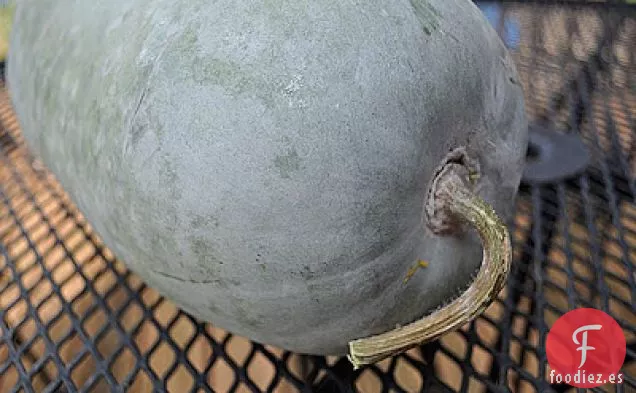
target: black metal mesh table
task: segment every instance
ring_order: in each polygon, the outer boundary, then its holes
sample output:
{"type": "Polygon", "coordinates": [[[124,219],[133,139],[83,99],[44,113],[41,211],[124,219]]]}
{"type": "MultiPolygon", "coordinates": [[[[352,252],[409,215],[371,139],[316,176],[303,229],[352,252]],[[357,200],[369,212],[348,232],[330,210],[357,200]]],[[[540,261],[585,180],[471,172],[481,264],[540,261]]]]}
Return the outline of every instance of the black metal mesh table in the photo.
{"type": "MultiPolygon", "coordinates": [[[[612,315],[622,326],[628,343],[623,385],[608,385],[595,390],[636,392],[636,311],[636,275],[633,268],[636,257],[636,91],[634,48],[636,44],[636,8],[616,2],[500,2],[495,8],[484,8],[515,56],[526,94],[528,117],[534,126],[561,135],[579,135],[585,144],[589,161],[583,172],[538,183],[525,181],[520,189],[515,220],[510,223],[514,244],[514,264],[507,286],[496,302],[474,322],[434,343],[354,372],[345,359],[301,356],[258,344],[198,322],[150,289],[104,246],[49,172],[26,149],[4,88],[0,97],[0,392],[191,392],[293,392],[300,391],[331,392],[503,391],[522,392],[568,391],[568,386],[549,384],[544,346],[548,329],[559,316],[576,307],[595,307],[612,315]]],[[[529,150],[529,161],[537,159],[529,150]]]]}

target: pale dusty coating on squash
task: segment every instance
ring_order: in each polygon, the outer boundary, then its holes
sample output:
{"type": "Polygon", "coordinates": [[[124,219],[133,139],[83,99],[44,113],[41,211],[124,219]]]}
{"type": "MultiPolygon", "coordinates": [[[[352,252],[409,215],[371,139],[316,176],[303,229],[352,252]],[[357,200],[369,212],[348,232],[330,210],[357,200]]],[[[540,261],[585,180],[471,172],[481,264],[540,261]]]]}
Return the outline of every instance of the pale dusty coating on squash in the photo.
{"type": "Polygon", "coordinates": [[[424,202],[433,171],[451,149],[462,146],[480,162],[479,194],[505,218],[510,214],[526,150],[526,128],[521,87],[504,47],[484,17],[469,0],[308,1],[286,0],[114,0],[108,1],[40,0],[37,7],[18,6],[8,65],[8,80],[14,105],[30,147],[55,174],[114,253],[155,288],[193,315],[254,340],[301,352],[345,354],[349,340],[386,331],[419,318],[467,285],[480,263],[481,251],[477,236],[439,237],[429,232],[424,223],[424,202]],[[403,285],[407,270],[419,259],[432,262],[403,285]]]}

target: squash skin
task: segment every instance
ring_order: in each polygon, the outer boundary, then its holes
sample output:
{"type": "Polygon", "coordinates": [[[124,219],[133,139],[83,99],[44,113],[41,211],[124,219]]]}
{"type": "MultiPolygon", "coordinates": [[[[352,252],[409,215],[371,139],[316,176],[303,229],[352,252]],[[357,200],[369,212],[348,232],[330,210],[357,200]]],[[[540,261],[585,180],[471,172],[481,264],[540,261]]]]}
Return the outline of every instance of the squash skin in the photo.
{"type": "Polygon", "coordinates": [[[462,146],[479,164],[478,192],[504,218],[510,217],[528,143],[523,94],[514,65],[502,43],[478,9],[468,0],[392,0],[387,2],[260,0],[209,1],[119,0],[104,2],[41,0],[34,6],[18,3],[9,51],[7,78],[13,103],[28,144],[51,170],[104,241],[124,263],[159,292],[196,317],[256,341],[303,353],[344,354],[349,340],[380,333],[412,321],[448,301],[468,285],[481,260],[481,248],[476,235],[438,236],[427,229],[423,210],[428,187],[435,170],[449,151],[462,146]],[[419,258],[430,263],[404,284],[406,272],[419,258]]]}

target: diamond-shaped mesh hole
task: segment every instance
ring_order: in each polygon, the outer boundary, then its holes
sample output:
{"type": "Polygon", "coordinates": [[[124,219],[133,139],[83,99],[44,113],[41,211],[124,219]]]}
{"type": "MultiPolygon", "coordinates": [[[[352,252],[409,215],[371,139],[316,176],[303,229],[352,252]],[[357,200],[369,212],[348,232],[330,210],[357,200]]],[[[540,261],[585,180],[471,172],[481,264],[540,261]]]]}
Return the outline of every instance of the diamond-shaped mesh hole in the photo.
{"type": "Polygon", "coordinates": [[[161,302],[161,297],[156,290],[148,287],[144,286],[140,293],[140,297],[144,305],[147,305],[148,307],[159,306],[161,302]]]}
{"type": "Polygon", "coordinates": [[[163,329],[167,329],[170,324],[177,318],[179,311],[172,303],[162,299],[155,309],[154,312],[154,316],[157,321],[162,327],[163,329]]]}
{"type": "MultiPolygon", "coordinates": [[[[57,268],[63,264],[67,257],[64,248],[61,244],[56,244],[51,248],[47,250],[44,254],[45,256],[44,263],[47,269],[53,272],[57,268]]],[[[53,236],[51,240],[53,243],[58,239],[52,235],[53,236]]]]}
{"type": "Polygon", "coordinates": [[[50,385],[52,381],[56,380],[58,377],[58,370],[52,360],[48,360],[35,372],[31,375],[30,381],[36,391],[42,391],[42,389],[50,385]]]}
{"type": "Polygon", "coordinates": [[[249,354],[252,349],[252,345],[249,341],[242,337],[237,336],[233,336],[227,340],[224,346],[224,348],[229,357],[235,362],[240,365],[244,364],[249,354]]]}
{"type": "Polygon", "coordinates": [[[485,319],[479,319],[474,322],[474,328],[477,336],[480,342],[486,346],[491,347],[495,345],[500,333],[498,327],[493,324],[485,319]]]}
{"type": "Polygon", "coordinates": [[[137,327],[138,327],[143,320],[143,309],[136,303],[129,303],[123,311],[119,320],[121,324],[123,329],[129,334],[137,327]]]}
{"type": "Polygon", "coordinates": [[[38,308],[38,316],[43,324],[47,324],[62,311],[63,303],[57,295],[53,295],[42,303],[38,308]]]}
{"type": "Polygon", "coordinates": [[[94,250],[94,246],[91,246],[90,243],[83,244],[85,237],[82,231],[78,229],[74,220],[68,220],[70,221],[68,233],[61,233],[59,230],[58,232],[63,239],[66,247],[70,250],[75,250],[81,245],[89,248],[88,250],[83,252],[73,253],[80,260],[84,260],[83,256],[89,256],[91,247],[94,250]]]}
{"type": "Polygon", "coordinates": [[[221,329],[219,329],[211,325],[209,325],[205,327],[206,332],[217,342],[223,342],[228,335],[228,332],[225,331],[221,329]]]}
{"type": "Polygon", "coordinates": [[[174,350],[165,342],[161,342],[161,344],[151,353],[150,358],[150,365],[152,369],[160,378],[164,377],[175,362],[176,356],[175,358],[174,350]]]}
{"type": "Polygon", "coordinates": [[[142,392],[144,393],[149,392],[153,392],[153,386],[152,381],[145,371],[140,370],[135,377],[132,382],[129,386],[126,392],[133,393],[142,392]]]}
{"type": "Polygon", "coordinates": [[[109,269],[102,274],[97,277],[93,282],[94,287],[101,297],[105,297],[106,293],[110,291],[114,286],[116,281],[116,277],[114,273],[109,269]]]}
{"type": "Polygon", "coordinates": [[[376,393],[380,393],[381,391],[382,382],[375,372],[369,369],[364,371],[357,379],[355,385],[358,391],[363,392],[376,393]]]}
{"type": "Polygon", "coordinates": [[[32,338],[38,333],[38,329],[33,318],[26,318],[19,326],[15,331],[14,335],[22,341],[28,341],[32,338]]]}
{"type": "Polygon", "coordinates": [[[303,381],[305,378],[304,374],[309,371],[304,369],[304,365],[308,363],[299,355],[287,353],[282,353],[282,351],[278,349],[278,354],[281,359],[286,359],[283,364],[285,365],[285,369],[290,372],[288,378],[303,381]]]}
{"type": "Polygon", "coordinates": [[[187,353],[187,357],[197,372],[204,373],[207,368],[211,358],[213,354],[213,350],[211,345],[208,339],[204,335],[199,335],[194,341],[190,349],[187,353]]]}
{"type": "Polygon", "coordinates": [[[84,292],[73,301],[72,306],[73,313],[75,317],[81,320],[85,320],[91,317],[90,311],[95,311],[95,307],[92,307],[98,303],[92,294],[88,292],[84,292]]]}
{"type": "Polygon", "coordinates": [[[95,381],[97,382],[92,383],[90,387],[87,391],[90,393],[100,393],[109,391],[110,387],[105,378],[101,377],[95,381]]]}
{"type": "Polygon", "coordinates": [[[468,389],[469,392],[473,392],[477,393],[486,392],[487,390],[486,386],[484,383],[473,377],[472,376],[469,380],[468,389]]]}
{"type": "Polygon", "coordinates": [[[82,325],[87,334],[93,337],[102,329],[104,325],[107,321],[107,317],[105,311],[101,309],[98,309],[86,316],[82,325]]]}
{"type": "Polygon", "coordinates": [[[8,249],[9,253],[9,256],[13,259],[19,259],[21,255],[22,255],[27,251],[29,246],[27,240],[23,238],[20,238],[14,242],[13,241],[8,249]]]}
{"type": "Polygon", "coordinates": [[[28,272],[31,268],[35,267],[36,260],[37,258],[36,254],[34,250],[30,249],[14,262],[15,269],[19,272],[28,272]]]}
{"type": "Polygon", "coordinates": [[[236,377],[234,372],[224,360],[218,360],[211,369],[208,375],[208,384],[214,387],[215,391],[219,392],[228,392],[230,388],[234,383],[236,377]]]}
{"type": "Polygon", "coordinates": [[[74,359],[81,353],[85,353],[85,347],[79,335],[75,334],[72,334],[58,346],[58,354],[60,358],[65,365],[69,365],[73,359],[74,359]]]}
{"type": "Polygon", "coordinates": [[[196,332],[195,327],[191,321],[182,313],[173,324],[169,332],[171,336],[175,341],[175,342],[180,349],[184,350],[186,346],[191,340],[194,336],[196,332]]]}
{"type": "Polygon", "coordinates": [[[188,372],[184,366],[180,365],[176,369],[174,373],[170,376],[167,382],[167,387],[168,392],[185,392],[190,391],[194,384],[194,380],[192,375],[188,372]]]}
{"type": "Polygon", "coordinates": [[[155,345],[159,340],[159,333],[156,327],[149,320],[145,320],[140,326],[137,332],[134,337],[134,342],[141,354],[147,354],[155,345]]]}
{"type": "MultiPolygon", "coordinates": [[[[38,310],[43,321],[48,321],[55,314],[61,311],[62,303],[57,295],[51,295],[53,288],[53,284],[47,279],[42,279],[35,285],[29,291],[30,302],[38,307],[38,310]]],[[[32,286],[27,284],[24,286],[32,286]]]]}
{"type": "Polygon", "coordinates": [[[247,366],[247,374],[249,379],[258,387],[260,391],[266,391],[273,379],[276,370],[270,360],[261,353],[257,352],[247,366]]]}
{"type": "Polygon", "coordinates": [[[92,376],[95,372],[96,362],[95,358],[91,354],[84,353],[78,360],[74,365],[74,367],[72,367],[71,376],[73,383],[79,388],[83,387],[86,383],[92,376]]]}
{"type": "Polygon", "coordinates": [[[100,256],[95,256],[85,261],[81,265],[81,271],[84,276],[89,280],[93,282],[97,276],[103,273],[109,266],[104,259],[100,256]]]}
{"type": "Polygon", "coordinates": [[[16,265],[17,274],[21,276],[20,281],[24,289],[29,292],[33,299],[37,301],[42,298],[41,295],[46,295],[46,292],[39,294],[35,289],[37,285],[45,283],[44,275],[44,271],[41,266],[37,265],[32,265],[28,266],[22,271],[19,271],[20,266],[16,265]]]}
{"type": "Polygon", "coordinates": [[[460,366],[456,362],[456,361],[443,352],[436,352],[433,365],[438,372],[440,381],[456,391],[459,391],[463,375],[460,366]]]}
{"type": "MultiPolygon", "coordinates": [[[[282,378],[276,386],[274,391],[279,392],[297,392],[298,388],[293,383],[288,380],[282,378]]],[[[372,393],[374,392],[369,392],[372,393]]]]}
{"type": "Polygon", "coordinates": [[[141,287],[145,284],[143,282],[139,277],[132,275],[130,275],[124,279],[127,285],[131,290],[135,292],[139,292],[141,287]]]}
{"type": "Polygon", "coordinates": [[[51,275],[54,282],[61,283],[67,280],[74,275],[75,271],[75,267],[70,259],[62,259],[61,262],[57,263],[52,271],[51,275]]]}
{"type": "Polygon", "coordinates": [[[459,332],[453,332],[441,338],[440,341],[443,347],[459,358],[463,360],[466,356],[468,344],[463,334],[459,332]]]}
{"type": "MultiPolygon", "coordinates": [[[[538,357],[535,351],[525,351],[525,357],[523,360],[523,366],[526,371],[535,378],[539,378],[540,372],[540,365],[538,357]]],[[[535,332],[535,336],[537,336],[536,334],[535,332]]]]}
{"type": "Polygon", "coordinates": [[[22,367],[28,372],[31,368],[35,359],[43,358],[46,354],[46,347],[43,339],[39,336],[36,336],[31,339],[27,341],[22,339],[23,338],[18,338],[19,342],[29,344],[22,346],[23,350],[20,358],[22,367]]]}
{"type": "Polygon", "coordinates": [[[119,334],[111,327],[103,334],[101,336],[97,342],[97,348],[102,358],[106,359],[113,355],[117,350],[121,348],[122,344],[119,334]]]}
{"type": "Polygon", "coordinates": [[[76,232],[77,227],[75,222],[70,216],[65,214],[62,218],[61,222],[56,223],[55,228],[56,232],[60,238],[65,239],[65,245],[69,245],[68,241],[68,237],[72,232],[76,232]]]}
{"type": "Polygon", "coordinates": [[[487,375],[492,365],[493,359],[492,355],[486,350],[479,346],[475,346],[472,348],[471,363],[473,368],[480,374],[487,375]]]}
{"type": "Polygon", "coordinates": [[[397,359],[397,364],[395,372],[393,374],[395,379],[397,383],[401,388],[407,392],[416,392],[421,391],[424,381],[420,371],[407,361],[401,357],[397,359]]]}
{"type": "Polygon", "coordinates": [[[109,263],[111,263],[116,273],[118,273],[120,276],[128,273],[128,269],[125,264],[122,261],[114,259],[116,260],[109,260],[109,263]]]}
{"type": "Polygon", "coordinates": [[[0,369],[8,362],[9,356],[9,346],[8,346],[5,341],[9,339],[8,338],[2,330],[0,330],[0,369]]]}
{"type": "Polygon", "coordinates": [[[0,391],[2,392],[6,391],[10,391],[13,387],[17,385],[20,377],[20,375],[14,366],[9,366],[3,373],[0,369],[0,391]]]}
{"type": "Polygon", "coordinates": [[[38,254],[44,257],[43,261],[44,265],[48,270],[52,270],[55,265],[61,260],[61,256],[55,252],[60,248],[54,248],[56,240],[55,234],[49,233],[45,238],[38,241],[35,246],[36,250],[38,254]]]}
{"type": "Polygon", "coordinates": [[[130,298],[125,288],[120,286],[116,286],[118,287],[114,287],[106,299],[106,303],[108,307],[113,313],[117,313],[123,308],[130,298]]]}
{"type": "Polygon", "coordinates": [[[80,275],[74,274],[75,275],[70,275],[64,284],[61,288],[61,293],[65,300],[71,302],[77,298],[80,294],[86,290],[86,283],[84,279],[80,275]]]}
{"type": "Polygon", "coordinates": [[[8,284],[2,292],[2,296],[0,298],[0,305],[3,309],[7,309],[9,305],[14,304],[20,297],[20,290],[19,286],[15,283],[11,283],[11,281],[9,281],[9,277],[4,276],[8,284]]]}
{"type": "Polygon", "coordinates": [[[122,383],[125,379],[137,366],[136,358],[133,353],[130,349],[124,347],[123,349],[110,365],[110,370],[112,374],[118,383],[122,383]]]}
{"type": "Polygon", "coordinates": [[[537,390],[534,385],[527,380],[525,379],[521,379],[519,387],[519,390],[522,392],[526,392],[530,393],[533,392],[537,392],[537,390]]]}

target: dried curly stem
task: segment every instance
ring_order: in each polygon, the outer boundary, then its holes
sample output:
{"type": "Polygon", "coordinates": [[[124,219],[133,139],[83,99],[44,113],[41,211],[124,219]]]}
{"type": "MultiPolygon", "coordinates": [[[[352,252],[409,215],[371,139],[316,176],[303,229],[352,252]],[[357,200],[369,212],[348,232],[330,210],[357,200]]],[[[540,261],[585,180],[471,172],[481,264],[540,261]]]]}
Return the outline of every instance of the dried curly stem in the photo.
{"type": "Polygon", "coordinates": [[[456,330],[473,319],[484,311],[496,297],[503,287],[510,269],[511,257],[511,244],[507,228],[491,206],[471,191],[462,176],[451,172],[436,189],[436,197],[449,217],[468,223],[474,227],[482,240],[483,256],[481,267],[476,278],[463,294],[448,304],[421,319],[410,324],[382,334],[350,341],[348,358],[355,368],[377,362],[421,344],[438,338],[446,333],[456,330]]]}

